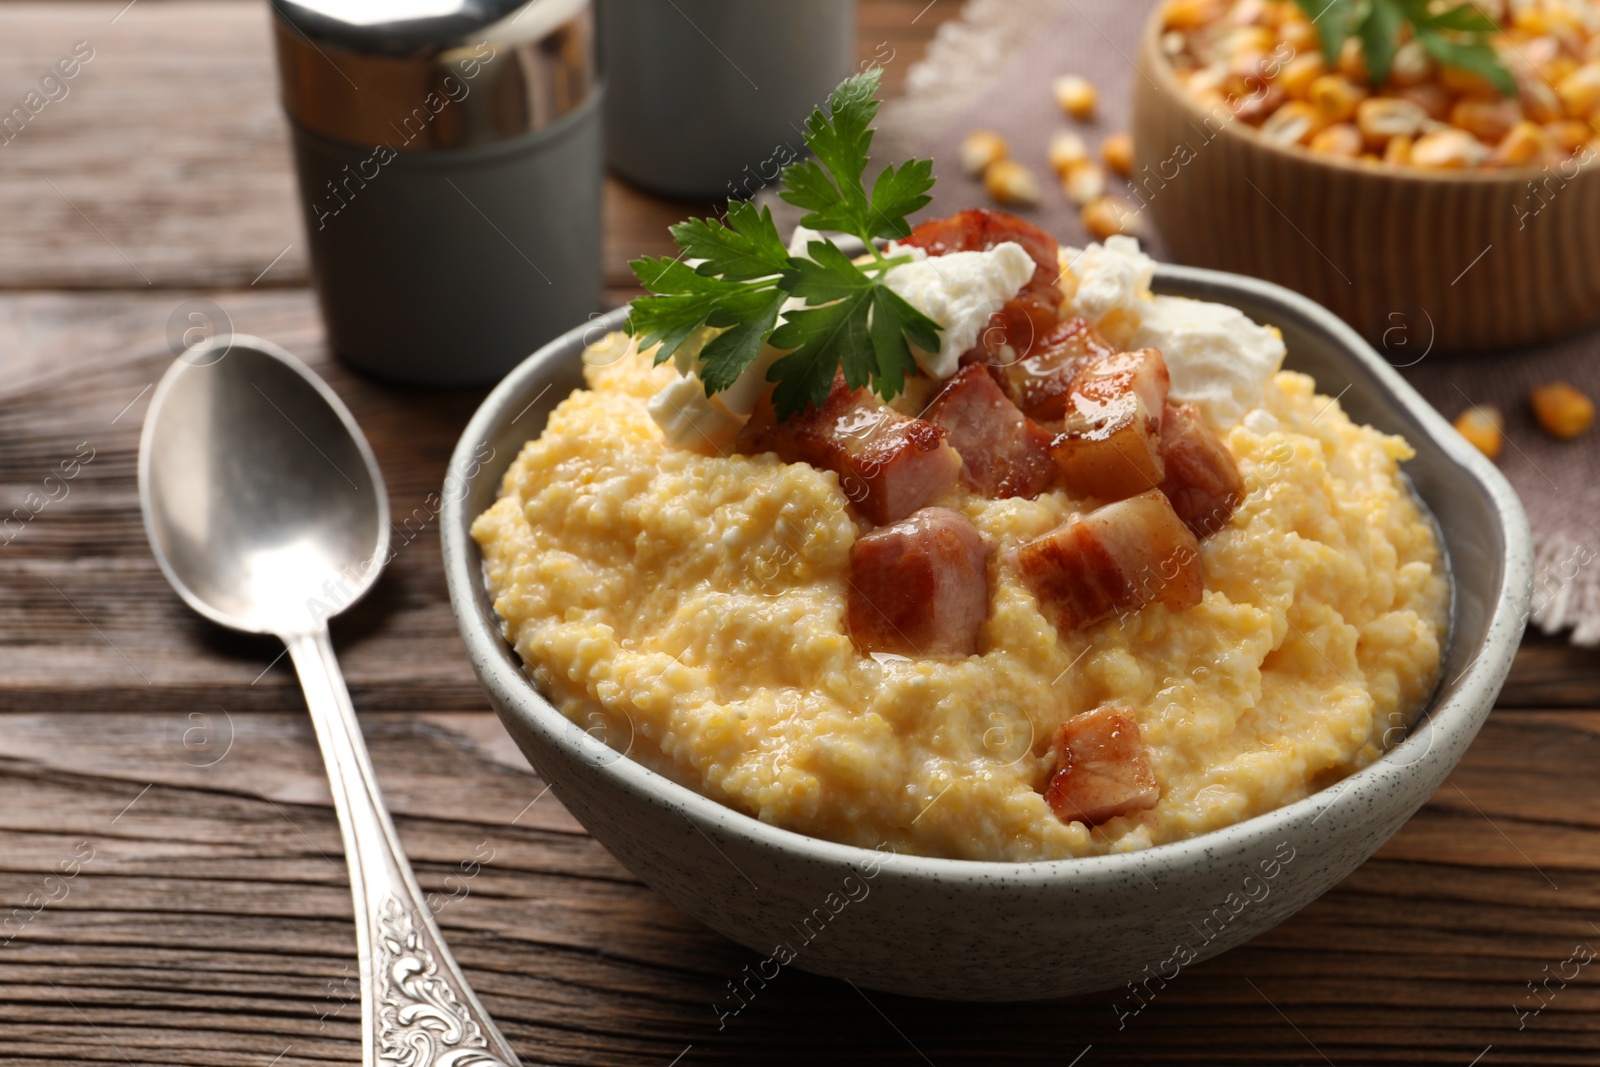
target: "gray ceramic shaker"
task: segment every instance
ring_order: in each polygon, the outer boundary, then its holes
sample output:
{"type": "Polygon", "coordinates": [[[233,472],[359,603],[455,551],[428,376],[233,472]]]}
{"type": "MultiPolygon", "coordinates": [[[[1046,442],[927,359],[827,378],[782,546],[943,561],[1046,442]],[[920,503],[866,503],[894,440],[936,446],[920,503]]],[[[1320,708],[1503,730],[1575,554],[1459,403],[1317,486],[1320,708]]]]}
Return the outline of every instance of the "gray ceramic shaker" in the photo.
{"type": "Polygon", "coordinates": [[[389,17],[418,5],[400,0],[272,0],[283,102],[289,117],[312,269],[331,344],[338,356],[374,376],[411,385],[460,386],[494,383],[527,355],[600,307],[601,84],[597,76],[591,0],[460,0],[430,5],[427,17],[389,17]]]}
{"type": "Polygon", "coordinates": [[[664,195],[695,199],[746,198],[775,177],[779,167],[800,155],[805,119],[854,68],[857,0],[599,0],[600,46],[607,84],[606,155],[612,170],[638,186],[664,195]]]}

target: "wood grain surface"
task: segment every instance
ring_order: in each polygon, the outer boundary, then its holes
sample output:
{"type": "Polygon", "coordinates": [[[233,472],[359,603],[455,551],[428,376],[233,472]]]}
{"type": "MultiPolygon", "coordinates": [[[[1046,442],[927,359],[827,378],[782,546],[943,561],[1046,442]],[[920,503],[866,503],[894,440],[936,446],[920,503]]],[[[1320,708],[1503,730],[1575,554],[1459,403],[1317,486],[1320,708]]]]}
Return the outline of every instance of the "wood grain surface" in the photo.
{"type": "MultiPolygon", "coordinates": [[[[318,366],[356,414],[386,471],[397,524],[413,531],[373,595],[335,625],[335,640],[399,831],[461,964],[527,1064],[1104,1064],[1591,1064],[1600,1060],[1600,970],[1573,962],[1578,945],[1600,949],[1600,671],[1593,655],[1541,638],[1526,642],[1497,712],[1450,781],[1383,851],[1337,888],[1262,939],[1184,973],[1134,1016],[1126,992],[1025,1005],[952,1005],[889,997],[787,970],[720,1026],[730,983],[757,956],[710,933],[645,888],[586,835],[529,769],[475,685],[446,606],[435,523],[418,516],[479,393],[423,393],[376,386],[328,360],[301,262],[292,251],[255,279],[295,233],[282,145],[262,49],[263,8],[255,3],[141,0],[113,24],[121,3],[0,4],[0,94],[24,92],[32,71],[92,32],[98,51],[73,93],[0,154],[0,512],[38,511],[0,530],[0,1063],[22,1065],[177,1064],[291,1066],[359,1062],[353,926],[337,827],[298,687],[274,643],[229,636],[193,617],[164,585],[144,543],[133,480],[137,438],[151,386],[170,359],[169,324],[197,311],[277,340],[318,366]]],[[[663,225],[688,210],[608,185],[608,263],[663,246],[663,225]]],[[[892,38],[904,63],[954,0],[862,0],[863,51],[892,38]]]]}

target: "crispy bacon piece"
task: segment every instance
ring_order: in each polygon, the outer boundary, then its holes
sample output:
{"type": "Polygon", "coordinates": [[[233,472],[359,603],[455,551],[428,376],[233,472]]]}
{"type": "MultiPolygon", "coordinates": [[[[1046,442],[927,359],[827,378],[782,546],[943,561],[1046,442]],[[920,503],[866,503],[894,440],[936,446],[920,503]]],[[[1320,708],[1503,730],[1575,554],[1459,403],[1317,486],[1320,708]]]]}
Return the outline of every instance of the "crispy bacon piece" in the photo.
{"type": "Polygon", "coordinates": [[[851,637],[861,651],[921,655],[968,655],[976,652],[979,631],[988,611],[988,547],[968,518],[949,508],[923,508],[905,519],[862,536],[851,547],[847,623],[851,637]]]}
{"type": "Polygon", "coordinates": [[[920,419],[904,416],[885,405],[865,389],[852,392],[840,374],[823,404],[779,422],[769,398],[762,400],[738,436],[738,450],[749,455],[771,450],[787,463],[803,462],[838,473],[843,490],[862,514],[877,526],[898,521],[956,483],[962,461],[946,441],[946,430],[920,419]]]}
{"type": "Polygon", "coordinates": [[[1168,370],[1158,349],[1147,348],[1088,359],[1072,378],[1063,429],[1051,446],[1066,486],[1077,493],[1103,499],[1118,500],[1160,485],[1164,474],[1160,444],[1162,415],[1169,386],[1168,370]]]}
{"type": "Polygon", "coordinates": [[[982,333],[974,352],[993,357],[1007,344],[1017,356],[1026,356],[1056,328],[1062,294],[1056,283],[1060,273],[1057,241],[1053,236],[1032,223],[1012,215],[985,209],[968,209],[948,217],[930,220],[916,227],[904,243],[922,248],[932,257],[960,251],[985,251],[1012,240],[1026,250],[1037,265],[1033,276],[1016,296],[991,317],[989,328],[982,333]]]}
{"type": "Polygon", "coordinates": [[[1165,477],[1159,486],[1171,503],[1175,512],[1196,536],[1203,539],[1223,527],[1244,498],[1244,484],[1235,460],[1225,445],[1204,421],[1197,409],[1189,405],[1169,405],[1164,412],[1161,428],[1160,447],[1165,477]]]}
{"type": "Polygon", "coordinates": [[[991,364],[992,373],[1021,411],[1031,418],[1042,421],[1061,420],[1067,412],[1072,380],[1087,362],[1114,354],[1115,349],[1097,335],[1085,319],[1075,318],[1057,326],[1027,357],[1002,366],[991,364]]]}
{"type": "Polygon", "coordinates": [[[1025,544],[1017,552],[1017,566],[1024,581],[1063,635],[1116,614],[1133,613],[1156,601],[1178,613],[1201,603],[1204,587],[1198,540],[1178,517],[1165,496],[1156,489],[1109,504],[1025,544]]]}
{"type": "Polygon", "coordinates": [[[1056,766],[1044,793],[1047,803],[1063,822],[1079,821],[1091,827],[1122,815],[1149,809],[1159,801],[1161,791],[1150,766],[1137,723],[1128,709],[1103,707],[1073,717],[1058,727],[1052,745],[1056,766]]]}
{"type": "Polygon", "coordinates": [[[1035,497],[1054,478],[1055,466],[1050,451],[1051,437],[1015,407],[982,366],[968,366],[949,379],[925,412],[927,419],[949,432],[948,441],[963,458],[962,481],[972,489],[990,498],[1035,497]]]}

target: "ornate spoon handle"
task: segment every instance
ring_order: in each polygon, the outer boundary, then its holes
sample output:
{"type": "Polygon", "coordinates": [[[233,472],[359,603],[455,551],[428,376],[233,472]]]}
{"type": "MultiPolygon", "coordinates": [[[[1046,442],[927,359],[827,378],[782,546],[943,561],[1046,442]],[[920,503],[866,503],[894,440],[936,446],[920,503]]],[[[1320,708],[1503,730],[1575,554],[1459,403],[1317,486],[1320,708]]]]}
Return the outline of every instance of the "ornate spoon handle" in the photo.
{"type": "Polygon", "coordinates": [[[485,1011],[456,965],[426,904],[387,813],[325,626],[317,631],[284,637],[301,682],[328,773],[343,838],[356,914],[362,1009],[364,1067],[519,1067],[520,1062],[485,1011]]]}

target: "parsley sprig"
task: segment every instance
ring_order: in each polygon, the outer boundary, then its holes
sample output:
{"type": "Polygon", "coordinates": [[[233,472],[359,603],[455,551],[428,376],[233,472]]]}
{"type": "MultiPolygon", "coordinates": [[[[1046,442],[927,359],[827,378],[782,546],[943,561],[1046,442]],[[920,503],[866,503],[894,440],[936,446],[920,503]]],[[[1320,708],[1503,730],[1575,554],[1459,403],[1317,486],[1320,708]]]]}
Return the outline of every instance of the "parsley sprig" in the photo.
{"type": "Polygon", "coordinates": [[[1497,23],[1470,1],[1439,10],[1433,0],[1296,0],[1301,8],[1315,21],[1323,50],[1330,65],[1336,61],[1345,40],[1353,34],[1359,36],[1371,84],[1379,87],[1387,80],[1399,42],[1400,27],[1407,25],[1431,58],[1442,65],[1463,69],[1479,75],[1505,96],[1517,95],[1516,81],[1483,37],[1500,31],[1497,23]]]}
{"type": "Polygon", "coordinates": [[[725,221],[693,218],[670,228],[682,252],[678,258],[642,257],[629,265],[651,295],[634,300],[626,327],[643,348],[658,344],[654,361],[659,364],[718,330],[698,351],[697,371],[709,396],[728,388],[757,358],[766,342],[786,353],[769,368],[766,379],[775,383],[773,402],[780,419],[823,402],[840,367],[851,389],[869,386],[886,400],[899,393],[917,368],[909,345],[937,352],[939,326],[887,287],[882,276],[910,258],[884,256],[874,239],[904,239],[911,231],[906,217],[931,201],[932,161],[914,160],[882,170],[868,191],[865,184],[881,72],[874,70],[846,79],[808,120],[804,138],[814,158],[784,167],[780,197],[807,211],[802,226],[852,235],[865,244],[871,260],[858,266],[829,238],[809,242],[805,256],[790,256],[767,208],[740,201],[730,202],[725,221]],[[776,323],[785,303],[793,297],[804,302],[776,323]]]}

